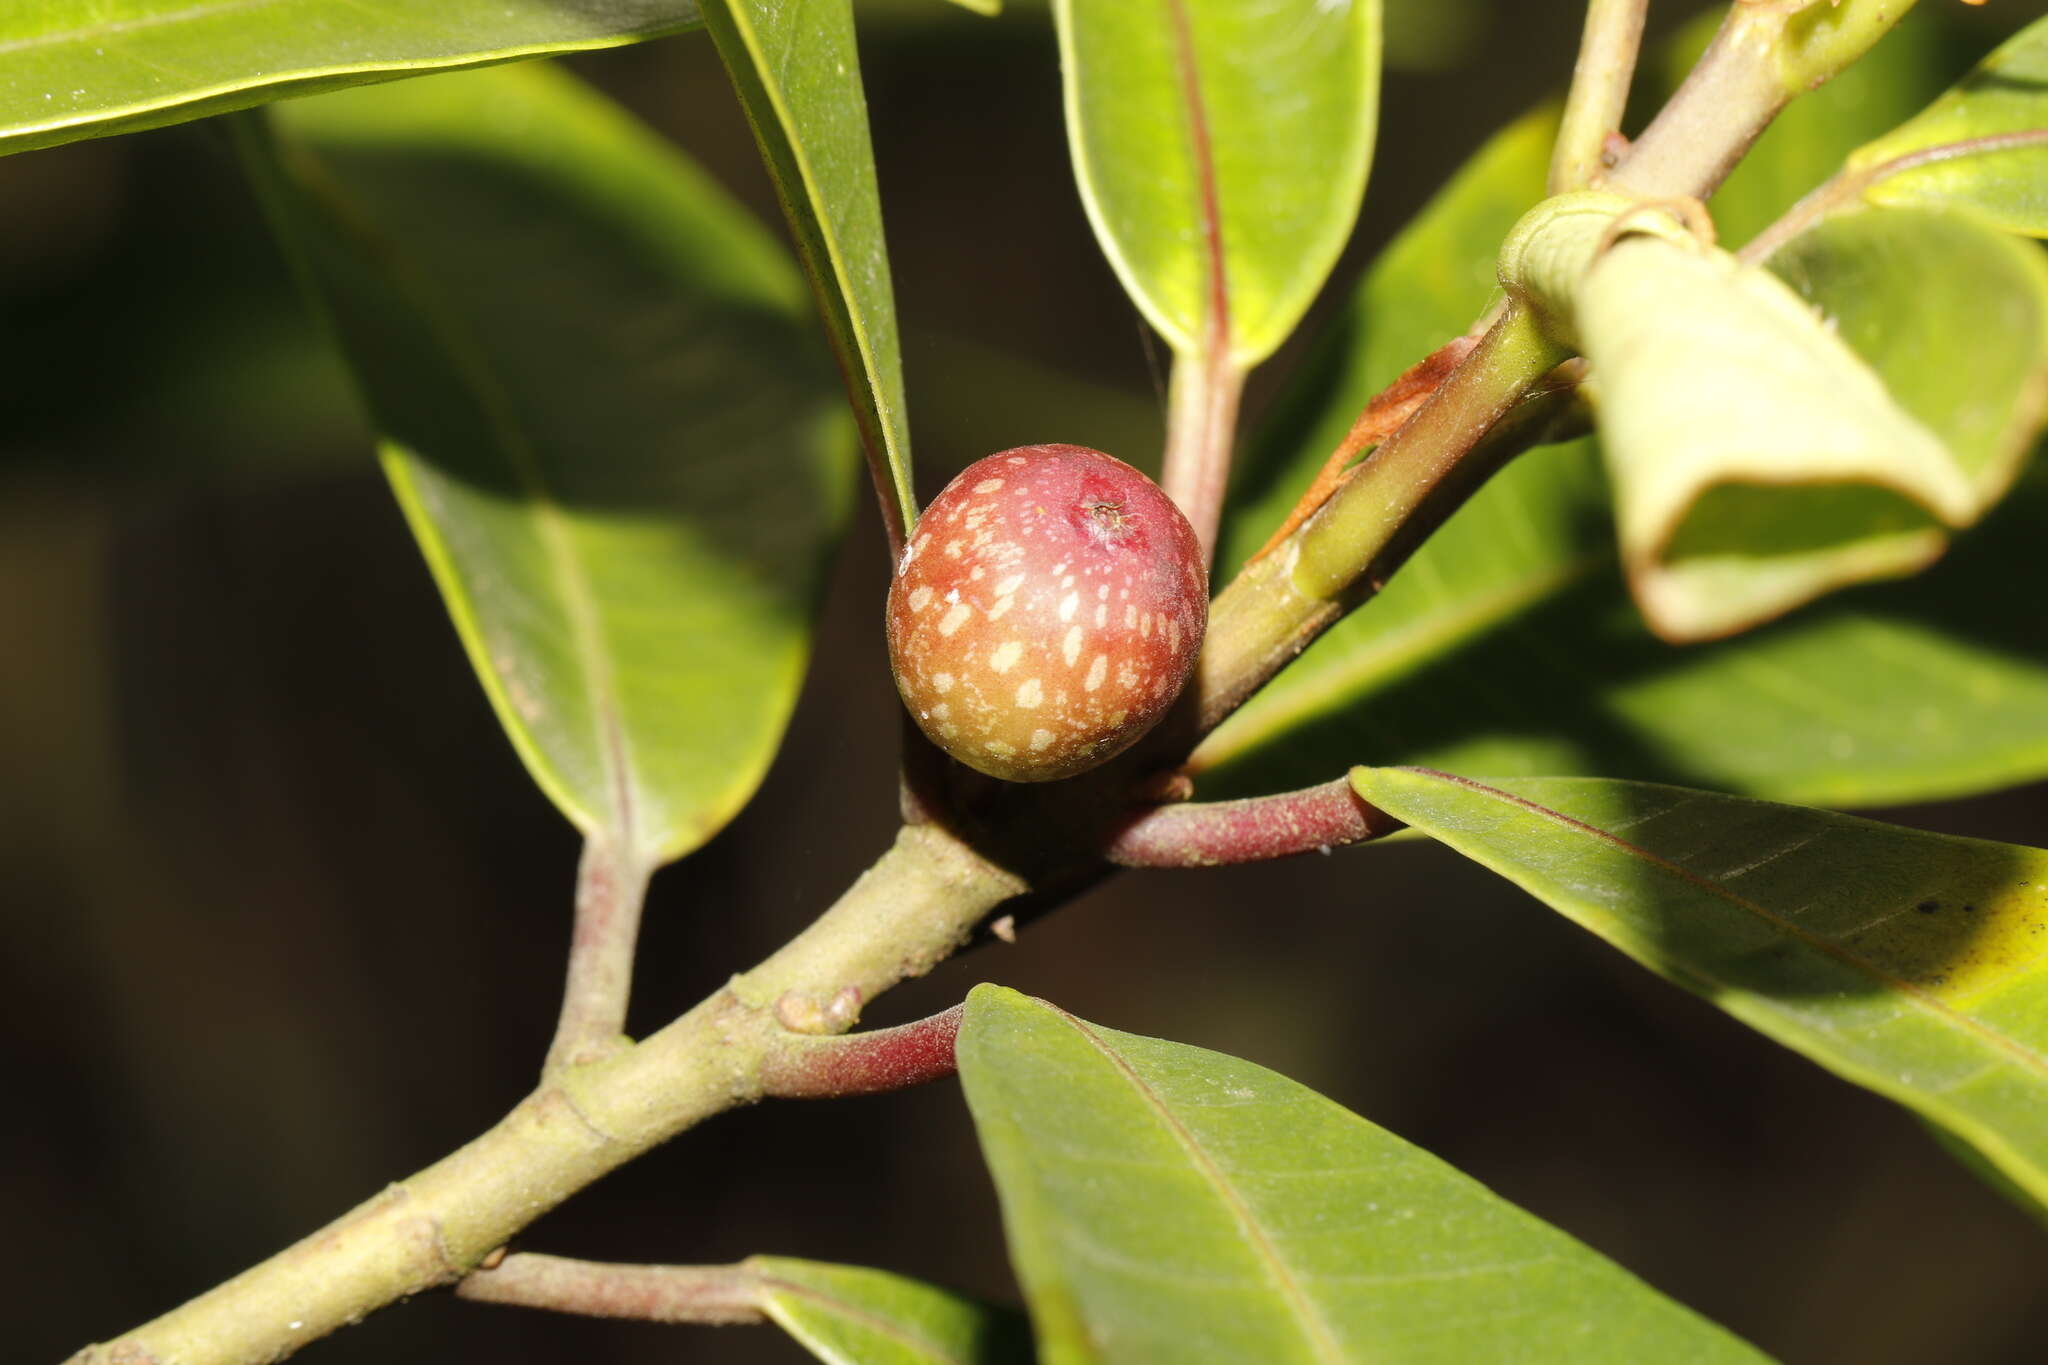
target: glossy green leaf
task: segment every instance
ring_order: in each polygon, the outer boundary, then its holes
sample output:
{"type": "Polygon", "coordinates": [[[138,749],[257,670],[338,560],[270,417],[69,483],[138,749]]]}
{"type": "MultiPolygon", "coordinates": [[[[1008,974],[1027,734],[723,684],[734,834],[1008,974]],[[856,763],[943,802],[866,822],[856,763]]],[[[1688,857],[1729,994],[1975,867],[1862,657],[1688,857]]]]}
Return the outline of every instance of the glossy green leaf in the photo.
{"type": "Polygon", "coordinates": [[[176,123],[288,96],[521,58],[615,46],[679,31],[698,23],[696,0],[436,0],[431,4],[366,6],[334,0],[93,0],[12,0],[0,9],[0,153],[176,123]]]}
{"type": "Polygon", "coordinates": [[[962,1082],[1003,1206],[1006,1232],[1047,1365],[1100,1361],[1239,1362],[1757,1361],[1756,1352],[1440,1161],[1285,1077],[1215,1052],[1103,1029],[1013,991],[984,985],[971,992],[957,1046],[962,1082]]]}
{"type": "Polygon", "coordinates": [[[1352,778],[1363,798],[1499,873],[1639,961],[1838,1074],[1910,1107],[1963,1139],[2037,1201],[2048,1201],[2048,891],[2048,851],[1934,834],[1826,812],[1662,786],[1592,779],[1526,779],[1489,785],[1424,769],[1359,769],[1352,778]]]}
{"type": "Polygon", "coordinates": [[[844,520],[852,439],[830,363],[810,331],[800,278],[765,233],[668,145],[562,73],[528,64],[325,96],[272,110],[275,144],[253,114],[239,126],[274,219],[335,326],[382,437],[383,461],[494,707],[534,777],[578,828],[652,861],[674,857],[707,839],[757,786],[795,699],[825,557],[844,520]]]}
{"type": "Polygon", "coordinates": [[[754,1256],[743,1264],[757,1279],[762,1309],[815,1357],[831,1365],[1026,1365],[1031,1359],[1030,1329],[1020,1313],[986,1305],[925,1283],[879,1270],[783,1257],[754,1256]]]}
{"type": "Polygon", "coordinates": [[[904,533],[916,517],[899,339],[850,0],[705,0],[704,15],[772,175],[840,362],[884,515],[904,533]]]}
{"type": "Polygon", "coordinates": [[[1215,347],[1241,368],[1265,358],[1290,334],[1333,265],[1355,221],[1372,153],[1377,113],[1380,36],[1380,0],[1054,0],[1061,45],[1070,147],[1085,206],[1100,242],[1133,301],[1178,352],[1215,347]]]}
{"type": "MultiPolygon", "coordinates": [[[[2048,495],[2024,489],[1921,578],[1840,594],[1735,640],[1677,650],[1654,640],[1640,624],[1616,573],[1597,450],[1585,441],[1523,455],[1450,520],[1370,604],[1338,624],[1211,737],[1198,754],[1202,794],[1225,798],[1328,781],[1334,755],[1506,774],[1589,772],[1728,788],[1780,800],[1870,805],[1957,795],[2048,774],[2048,616],[2009,609],[2011,586],[2040,576],[2038,527],[2048,516],[2048,495]]],[[[1374,264],[1241,460],[1226,527],[1224,565],[1239,561],[1263,542],[1372,394],[1415,360],[1466,328],[1486,305],[1500,239],[1541,193],[1554,120],[1531,115],[1492,139],[1374,264]]],[[[1970,42],[1934,11],[1918,12],[1842,77],[1790,107],[1714,199],[1714,214],[1731,241],[1753,234],[1839,166],[1846,153],[1930,100],[1972,60],[1970,42]]]]}
{"type": "Polygon", "coordinates": [[[2040,250],[1960,214],[1915,210],[1872,210],[1829,218],[1791,240],[1767,262],[1882,379],[1891,397],[1935,435],[1972,485],[1977,509],[1989,506],[2011,486],[2039,430],[2048,399],[2048,260],[2040,250]]]}
{"type": "Polygon", "coordinates": [[[1934,149],[1965,150],[1961,145],[2014,133],[2048,131],[2048,19],[2039,19],[1988,57],[1977,69],[1918,116],[1856,151],[1848,160],[1850,171],[1878,173],[1863,193],[1869,201],[1882,204],[1972,208],[2007,230],[2048,237],[2048,143],[2036,142],[1993,149],[1988,145],[1971,155],[1942,155],[1934,149]]]}

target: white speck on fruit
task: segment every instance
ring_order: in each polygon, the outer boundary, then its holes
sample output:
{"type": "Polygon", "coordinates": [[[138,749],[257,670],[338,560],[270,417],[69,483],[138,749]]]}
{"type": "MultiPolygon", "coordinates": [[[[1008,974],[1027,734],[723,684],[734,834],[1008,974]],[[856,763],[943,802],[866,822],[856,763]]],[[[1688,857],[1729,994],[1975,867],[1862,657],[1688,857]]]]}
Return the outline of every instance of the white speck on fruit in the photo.
{"type": "Polygon", "coordinates": [[[1015,664],[1021,655],[1023,647],[1021,641],[1009,640],[999,647],[990,658],[990,666],[998,674],[1005,673],[1015,664]]]}
{"type": "Polygon", "coordinates": [[[1108,660],[1106,654],[1097,654],[1092,662],[1084,683],[1085,690],[1092,692],[1098,689],[1106,676],[1108,660]]]}
{"type": "Polygon", "coordinates": [[[1004,486],[1004,480],[1000,478],[988,478],[980,481],[974,485],[972,491],[977,494],[991,493],[1000,489],[1004,486]]]}
{"type": "Polygon", "coordinates": [[[942,695],[948,693],[955,684],[954,675],[949,672],[941,672],[934,674],[931,680],[934,689],[942,695]]]}
{"type": "Polygon", "coordinates": [[[994,590],[998,597],[1009,596],[1017,592],[1024,582],[1026,576],[1022,574],[1014,574],[997,583],[994,590]]]}
{"type": "MultiPolygon", "coordinates": [[[[1136,627],[1138,623],[1138,615],[1135,605],[1126,603],[1123,621],[1126,630],[1136,627]]],[[[1149,634],[1149,617],[1147,624],[1149,634]]]]}
{"type": "Polygon", "coordinates": [[[1106,583],[1098,586],[1098,599],[1106,601],[1109,591],[1109,587],[1106,583]]]}
{"type": "Polygon", "coordinates": [[[1016,704],[1021,708],[1030,709],[1038,707],[1044,699],[1040,679],[1032,678],[1019,685],[1015,695],[1016,704]]]}
{"type": "Polygon", "coordinates": [[[1052,732],[1042,728],[1033,730],[1028,747],[1034,752],[1041,752],[1053,743],[1054,736],[1052,732]]]}
{"type": "Polygon", "coordinates": [[[1181,647],[1181,628],[1178,619],[1169,618],[1168,625],[1170,652],[1177,655],[1181,647]]]}
{"type": "Polygon", "coordinates": [[[950,703],[941,702],[930,708],[930,716],[935,719],[943,721],[948,719],[950,715],[950,703]]]}
{"type": "Polygon", "coordinates": [[[1083,631],[1079,625],[1070,626],[1064,637],[1062,645],[1062,651],[1065,663],[1071,668],[1077,662],[1083,638],[1083,631]]]}
{"type": "Polygon", "coordinates": [[[977,565],[972,571],[969,576],[971,582],[977,582],[985,577],[985,569],[977,565]]]}
{"type": "Polygon", "coordinates": [[[1106,626],[1108,617],[1108,609],[1106,604],[1098,604],[1095,613],[1095,623],[1098,628],[1106,626]]]}
{"type": "Polygon", "coordinates": [[[1077,593],[1070,592],[1061,600],[1058,611],[1059,620],[1063,622],[1071,621],[1078,607],[1079,599],[1077,593]]]}
{"type": "Polygon", "coordinates": [[[990,621],[997,621],[1014,606],[1014,598],[1006,596],[999,599],[993,607],[988,611],[987,616],[990,621]]]}
{"type": "Polygon", "coordinates": [[[1013,466],[1022,466],[1028,463],[1024,457],[1009,457],[1006,461],[1007,464],[1013,466]]]}
{"type": "Polygon", "coordinates": [[[1139,677],[1134,667],[1128,661],[1119,665],[1117,676],[1117,682],[1120,687],[1127,689],[1134,687],[1139,681],[1139,677]]]}
{"type": "Polygon", "coordinates": [[[944,548],[947,556],[956,559],[961,557],[965,548],[965,542],[957,538],[948,542],[944,548]]]}
{"type": "Polygon", "coordinates": [[[928,606],[933,596],[933,589],[928,586],[919,586],[908,595],[907,604],[910,610],[914,612],[920,612],[928,606]]]}
{"type": "Polygon", "coordinates": [[[1015,754],[1016,750],[1014,746],[999,740],[989,740],[984,742],[983,746],[986,751],[999,757],[1009,757],[1015,754]]]}
{"type": "Polygon", "coordinates": [[[973,614],[972,608],[964,603],[955,603],[941,620],[938,627],[939,634],[950,638],[973,614]]]}

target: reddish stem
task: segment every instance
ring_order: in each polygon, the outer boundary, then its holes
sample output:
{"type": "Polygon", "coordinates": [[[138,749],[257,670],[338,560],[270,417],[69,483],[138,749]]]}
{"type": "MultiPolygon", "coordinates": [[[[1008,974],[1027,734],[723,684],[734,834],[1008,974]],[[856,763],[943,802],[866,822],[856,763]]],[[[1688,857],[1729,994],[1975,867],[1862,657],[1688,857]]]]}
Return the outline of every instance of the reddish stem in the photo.
{"type": "Polygon", "coordinates": [[[1127,867],[1188,868],[1263,861],[1365,841],[1395,832],[1402,824],[1359,798],[1347,780],[1341,779],[1303,790],[1236,801],[1160,806],[1137,815],[1114,836],[1104,853],[1109,861],[1127,867]]]}
{"type": "Polygon", "coordinates": [[[667,1323],[741,1324],[762,1322],[758,1277],[744,1267],[609,1264],[520,1252],[506,1257],[497,1266],[470,1274],[455,1287],[456,1296],[477,1301],[537,1308],[580,1315],[667,1323]]]}
{"type": "Polygon", "coordinates": [[[939,1014],[902,1026],[831,1037],[789,1036],[784,1045],[764,1059],[761,1077],[764,1095],[778,1098],[831,1098],[894,1091],[952,1075],[956,1069],[954,1047],[963,1007],[957,1005],[939,1014]]]}

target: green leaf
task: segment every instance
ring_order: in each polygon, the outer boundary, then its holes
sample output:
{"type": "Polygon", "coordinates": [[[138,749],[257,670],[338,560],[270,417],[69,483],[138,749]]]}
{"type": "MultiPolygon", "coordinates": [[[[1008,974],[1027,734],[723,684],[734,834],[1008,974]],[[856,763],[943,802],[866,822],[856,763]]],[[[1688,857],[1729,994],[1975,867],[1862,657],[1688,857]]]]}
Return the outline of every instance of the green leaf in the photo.
{"type": "MultiPolygon", "coordinates": [[[[2025,488],[1921,578],[1840,594],[1735,640],[1675,650],[1642,628],[1616,571],[1596,449],[1584,441],[1521,456],[1450,520],[1370,604],[1338,624],[1215,733],[1198,753],[1204,797],[1251,795],[1329,780],[1333,754],[1503,774],[1592,772],[1728,788],[1777,799],[1832,804],[1880,804],[1958,795],[2048,774],[2048,614],[2012,611],[2010,585],[2039,577],[2038,525],[2048,518],[2048,494],[2025,488]]],[[[1373,265],[1242,458],[1225,529],[1225,563],[1239,561],[1263,543],[1371,395],[1408,365],[1467,327],[1488,301],[1498,245],[1522,212],[1541,197],[1554,119],[1536,115],[1496,135],[1373,265]]],[[[1715,218],[1731,241],[1754,233],[1839,166],[1846,153],[1922,105],[1969,64],[1968,32],[1925,6],[1847,73],[1788,108],[1714,199],[1715,218]]]]}
{"type": "Polygon", "coordinates": [[[578,828],[652,861],[676,857],[715,833],[757,786],[795,700],[824,561],[845,519],[851,438],[830,364],[808,329],[801,281],[766,234],[673,149],[564,74],[529,64],[326,96],[273,110],[274,144],[255,115],[239,127],[274,219],[335,326],[381,434],[383,462],[495,709],[535,779],[578,828]]]}
{"type": "Polygon", "coordinates": [[[1933,834],[1832,813],[1667,787],[1593,779],[1527,779],[1490,785],[1421,769],[1359,769],[1352,777],[1360,796],[1511,880],[1654,971],[1698,992],[1735,1017],[1844,1077],[1904,1104],[1966,1141],[2038,1202],[2048,1199],[2048,851],[1933,834]]]}
{"type": "Polygon", "coordinates": [[[1939,207],[1968,206],[2009,231],[2048,237],[2048,144],[2038,141],[1965,155],[1942,155],[1937,149],[1963,150],[1959,145],[2015,133],[2048,130],[2048,19],[2040,19],[2003,45],[1960,83],[1915,118],[1854,152],[1847,161],[1850,171],[1876,174],[1863,194],[1871,203],[1939,207]],[[1895,170],[1883,168],[1905,159],[1895,170]]]}
{"type": "Polygon", "coordinates": [[[1597,773],[1727,789],[1778,800],[1835,806],[1897,804],[1995,789],[2048,774],[2048,613],[2014,610],[2014,586],[2039,580],[2048,487],[2032,479],[1928,573],[1904,582],[1854,589],[1757,631],[1711,644],[1675,649],[1647,633],[1611,561],[1532,583],[1519,613],[1503,612],[1459,643],[1397,637],[1292,681],[1300,666],[1280,675],[1291,690],[1228,721],[1202,749],[1204,798],[1289,789],[1329,779],[1333,753],[1491,774],[1597,773]]]}
{"type": "Polygon", "coordinates": [[[917,516],[897,325],[850,0],[706,0],[704,15],[775,183],[852,397],[873,482],[894,542],[900,542],[917,516]]]}
{"type": "Polygon", "coordinates": [[[1288,1079],[1233,1057],[1097,1027],[1014,991],[983,985],[971,992],[957,1046],[962,1082],[1002,1202],[1008,1240],[1048,1365],[1095,1361],[1214,1362],[1756,1361],[1756,1352],[1436,1159],[1288,1079]]]}
{"type": "Polygon", "coordinates": [[[1179,353],[1216,350],[1241,368],[1269,355],[1291,332],[1331,269],[1356,218],[1372,154],[1377,112],[1380,35],[1380,0],[1054,0],[1062,52],[1069,141],[1081,193],[1096,234],[1127,291],[1153,325],[1179,353]]]}
{"type": "Polygon", "coordinates": [[[919,1281],[873,1269],[783,1257],[754,1256],[743,1264],[757,1279],[762,1309],[815,1357],[832,1365],[1024,1365],[1032,1359],[1028,1325],[1015,1311],[988,1306],[919,1281]]]}
{"type": "Polygon", "coordinates": [[[1917,210],[1873,210],[1828,218],[1785,244],[1767,262],[1881,378],[1891,396],[1935,435],[1972,485],[1979,511],[2010,488],[2039,430],[2048,395],[2048,264],[2041,251],[1961,214],[1917,210]]]}
{"type": "Polygon", "coordinates": [[[695,0],[437,0],[431,4],[366,6],[335,0],[93,0],[14,0],[0,9],[0,153],[161,126],[260,104],[273,99],[414,75],[536,56],[616,46],[683,30],[699,22],[695,0]]]}

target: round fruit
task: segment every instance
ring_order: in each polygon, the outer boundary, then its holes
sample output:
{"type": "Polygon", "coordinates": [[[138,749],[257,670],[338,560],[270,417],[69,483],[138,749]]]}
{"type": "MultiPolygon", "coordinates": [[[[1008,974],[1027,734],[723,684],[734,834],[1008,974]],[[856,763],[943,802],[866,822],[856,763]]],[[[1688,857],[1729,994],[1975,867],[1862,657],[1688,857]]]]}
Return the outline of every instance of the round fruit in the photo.
{"type": "Polygon", "coordinates": [[[925,510],[896,570],[887,602],[887,629],[895,680],[906,704],[932,742],[974,769],[1012,781],[1044,781],[1076,775],[1127,748],[1163,716],[1187,681],[1203,638],[1208,602],[1205,560],[1194,531],[1174,503],[1146,475],[1107,455],[1084,447],[1054,444],[1019,447],[969,465],[925,510]]]}

